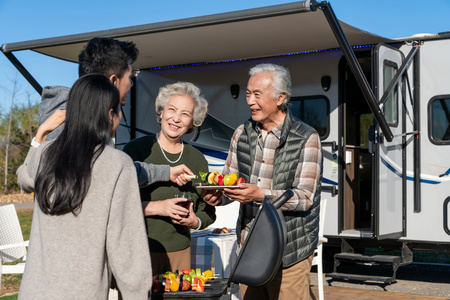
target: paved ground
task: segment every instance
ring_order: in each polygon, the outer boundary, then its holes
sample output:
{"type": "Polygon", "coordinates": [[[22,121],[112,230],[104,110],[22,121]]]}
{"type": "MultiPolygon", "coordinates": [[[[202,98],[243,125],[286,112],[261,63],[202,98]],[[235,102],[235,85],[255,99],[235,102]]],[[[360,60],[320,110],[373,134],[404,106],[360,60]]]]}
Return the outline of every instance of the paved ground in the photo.
{"type": "MultiPolygon", "coordinates": [[[[400,267],[397,272],[397,281],[391,284],[385,284],[377,282],[355,282],[335,280],[325,274],[324,279],[324,286],[350,288],[367,290],[384,291],[424,295],[437,296],[442,296],[446,297],[450,300],[450,265],[411,264],[411,265],[400,267]]],[[[17,209],[33,209],[32,195],[23,194],[17,194],[0,197],[0,205],[14,203],[17,209]]],[[[311,276],[311,285],[317,285],[317,275],[314,267],[311,276]]],[[[382,267],[370,267],[375,269],[375,273],[378,272],[382,273],[388,271],[382,267]]],[[[353,266],[354,270],[361,272],[363,267],[353,266]]]]}
{"type": "MultiPolygon", "coordinates": [[[[364,282],[348,281],[334,280],[325,274],[324,286],[342,287],[349,288],[394,292],[423,295],[438,296],[442,296],[446,297],[450,300],[450,265],[438,264],[424,264],[414,263],[410,265],[400,267],[397,272],[397,281],[391,284],[386,284],[378,282],[364,282]]],[[[311,284],[317,285],[317,275],[314,270],[311,276],[311,284]]],[[[356,265],[351,268],[358,268],[356,265]]],[[[372,268],[380,268],[378,267],[369,267],[372,268]]],[[[384,272],[385,270],[378,270],[384,272]]]]}

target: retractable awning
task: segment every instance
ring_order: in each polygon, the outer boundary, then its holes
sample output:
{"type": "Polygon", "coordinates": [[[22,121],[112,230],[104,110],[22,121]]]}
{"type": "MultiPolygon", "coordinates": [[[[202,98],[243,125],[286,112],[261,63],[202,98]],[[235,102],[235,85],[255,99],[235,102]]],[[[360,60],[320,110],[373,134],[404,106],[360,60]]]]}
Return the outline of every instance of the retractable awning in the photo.
{"type": "Polygon", "coordinates": [[[63,60],[77,62],[78,55],[86,42],[95,37],[107,37],[135,42],[140,52],[138,59],[132,66],[136,69],[145,69],[169,66],[268,57],[280,55],[338,48],[342,49],[373,113],[389,142],[392,138],[392,134],[364,75],[351,47],[391,42],[391,40],[366,32],[338,21],[328,1],[307,0],[285,4],[212,15],[101,31],[7,44],[2,45],[2,51],[7,57],[38,92],[42,93],[42,88],[13,54],[14,51],[31,50],[63,60]],[[316,11],[319,7],[323,12],[316,11]]]}
{"type": "MultiPolygon", "coordinates": [[[[60,59],[72,62],[77,62],[79,53],[87,41],[94,37],[100,36],[135,42],[140,52],[138,60],[134,63],[133,67],[138,69],[207,62],[225,61],[249,58],[268,57],[283,54],[339,48],[339,45],[323,13],[319,11],[309,11],[309,0],[285,4],[171,21],[170,21],[57,37],[6,44],[2,44],[2,52],[7,53],[24,50],[31,50],[60,59]]],[[[374,44],[391,40],[361,30],[344,23],[339,22],[351,46],[374,44]]]]}

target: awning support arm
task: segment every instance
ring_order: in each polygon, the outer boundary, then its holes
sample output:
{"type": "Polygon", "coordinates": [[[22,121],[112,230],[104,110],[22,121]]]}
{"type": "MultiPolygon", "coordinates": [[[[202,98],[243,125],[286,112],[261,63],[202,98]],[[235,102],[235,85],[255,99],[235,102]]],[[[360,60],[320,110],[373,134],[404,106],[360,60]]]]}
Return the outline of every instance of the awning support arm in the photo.
{"type": "Polygon", "coordinates": [[[37,92],[40,96],[42,93],[43,88],[41,86],[35,79],[21,63],[11,52],[3,52],[4,54],[8,59],[33,87],[37,92]]]}
{"type": "Polygon", "coordinates": [[[327,1],[323,1],[316,4],[323,12],[337,40],[352,71],[365,98],[387,141],[392,141],[393,135],[381,110],[377,103],[376,98],[370,86],[365,77],[361,67],[338,21],[330,5],[327,1]]]}
{"type": "Polygon", "coordinates": [[[411,49],[406,59],[403,63],[394,77],[391,81],[387,89],[385,90],[383,95],[381,99],[378,104],[382,109],[389,96],[400,81],[403,76],[404,73],[406,72],[410,65],[419,48],[418,44],[411,49]]]}

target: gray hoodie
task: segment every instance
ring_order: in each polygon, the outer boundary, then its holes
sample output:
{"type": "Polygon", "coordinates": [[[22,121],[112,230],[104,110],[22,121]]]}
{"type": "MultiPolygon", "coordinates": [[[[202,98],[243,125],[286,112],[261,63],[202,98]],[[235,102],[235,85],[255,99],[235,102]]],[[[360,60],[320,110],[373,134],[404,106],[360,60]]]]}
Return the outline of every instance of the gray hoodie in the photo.
{"type": "MultiPolygon", "coordinates": [[[[70,88],[61,86],[47,86],[43,89],[41,102],[39,106],[39,115],[38,124],[39,126],[52,114],[58,109],[65,109],[68,96],[70,88]]],[[[64,127],[64,123],[53,131],[49,133],[47,137],[47,141],[55,139],[62,131],[64,127]]]]}
{"type": "MultiPolygon", "coordinates": [[[[60,86],[47,86],[43,89],[41,102],[39,106],[39,117],[38,122],[39,126],[51,115],[58,109],[65,109],[70,89],[71,88],[60,86]]],[[[168,181],[170,176],[170,167],[167,165],[158,165],[148,164],[144,162],[134,162],[136,168],[140,189],[158,181],[168,181]]],[[[64,123],[53,131],[49,133],[46,140],[49,141],[54,140],[62,131],[64,127],[64,123]]]]}

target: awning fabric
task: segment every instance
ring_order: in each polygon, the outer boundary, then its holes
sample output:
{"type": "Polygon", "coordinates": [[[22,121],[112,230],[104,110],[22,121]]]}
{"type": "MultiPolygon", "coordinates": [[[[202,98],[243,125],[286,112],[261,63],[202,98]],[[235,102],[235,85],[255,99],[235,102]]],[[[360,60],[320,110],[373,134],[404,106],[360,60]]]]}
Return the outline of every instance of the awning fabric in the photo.
{"type": "MultiPolygon", "coordinates": [[[[6,44],[2,45],[2,52],[11,52],[25,50],[31,50],[60,59],[77,63],[79,53],[87,41],[94,37],[100,36],[135,42],[140,52],[139,58],[132,67],[139,69],[198,63],[224,61],[275,56],[285,54],[338,48],[339,46],[321,10],[305,12],[298,5],[304,5],[303,1],[260,8],[149,24],[43,39],[6,44]]],[[[374,44],[391,40],[360,30],[345,23],[340,22],[349,42],[353,46],[374,44]]]]}

